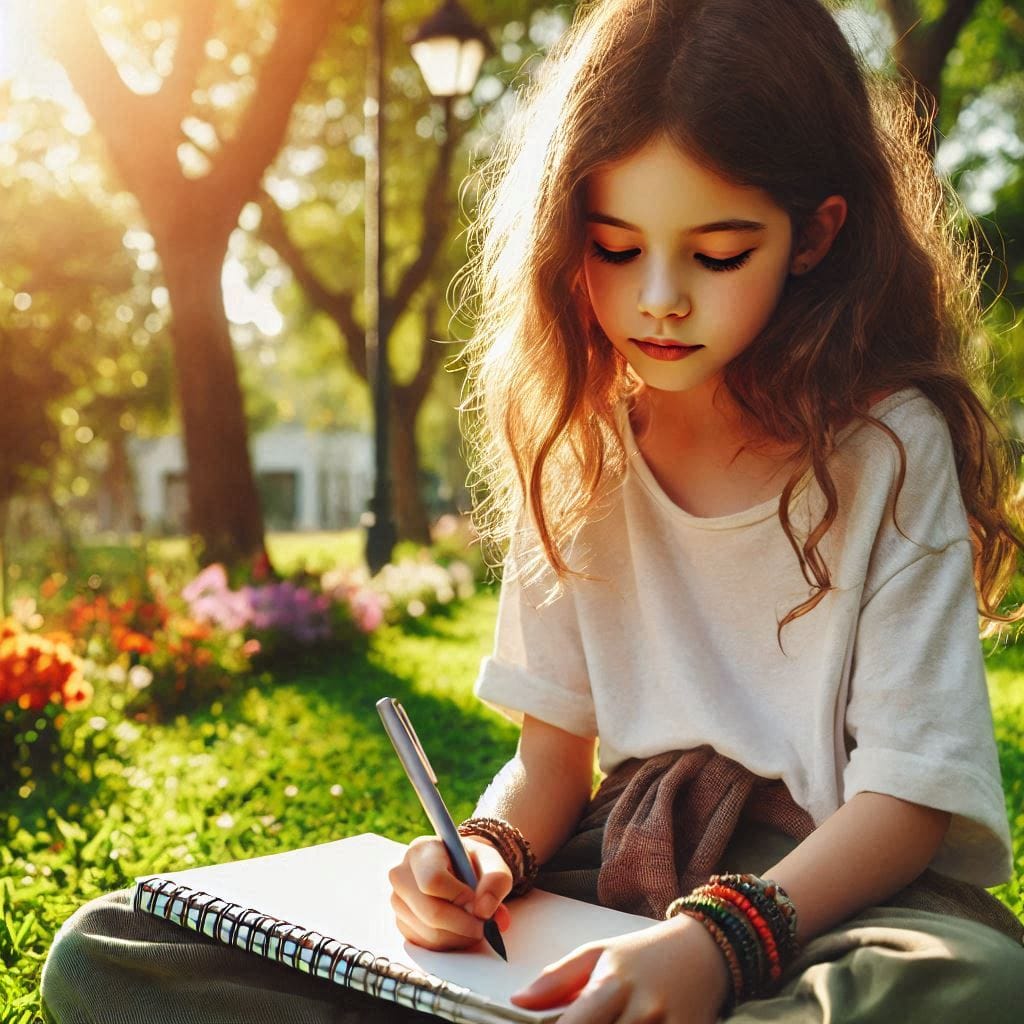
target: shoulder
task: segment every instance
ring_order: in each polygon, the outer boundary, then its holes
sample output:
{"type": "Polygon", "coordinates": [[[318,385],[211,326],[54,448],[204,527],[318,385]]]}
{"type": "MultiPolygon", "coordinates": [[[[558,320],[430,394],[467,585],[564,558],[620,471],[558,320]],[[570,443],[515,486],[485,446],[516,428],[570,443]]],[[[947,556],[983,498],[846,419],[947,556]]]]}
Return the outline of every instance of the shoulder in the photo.
{"type": "Polygon", "coordinates": [[[863,468],[876,474],[885,465],[894,477],[905,473],[907,478],[918,477],[938,483],[933,474],[941,470],[941,479],[947,479],[949,470],[955,472],[954,450],[947,422],[939,409],[918,388],[908,388],[886,394],[874,401],[867,410],[868,419],[856,421],[841,432],[836,451],[853,455],[863,468]]]}
{"type": "Polygon", "coordinates": [[[947,422],[939,409],[916,387],[889,393],[868,408],[869,421],[859,421],[843,433],[836,450],[836,469],[852,487],[847,493],[860,508],[870,507],[878,529],[890,533],[901,543],[935,549],[969,537],[969,528],[957,474],[954,447],[947,422]]]}

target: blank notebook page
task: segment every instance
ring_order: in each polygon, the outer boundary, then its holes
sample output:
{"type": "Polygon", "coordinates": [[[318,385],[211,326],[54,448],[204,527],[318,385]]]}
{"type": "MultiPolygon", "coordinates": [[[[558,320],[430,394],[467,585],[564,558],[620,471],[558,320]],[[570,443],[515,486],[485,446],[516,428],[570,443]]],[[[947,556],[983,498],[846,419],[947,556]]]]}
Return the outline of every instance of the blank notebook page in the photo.
{"type": "Polygon", "coordinates": [[[385,837],[368,834],[268,856],[140,878],[159,877],[282,920],[473,990],[498,1003],[511,1005],[510,996],[533,980],[543,968],[584,943],[650,927],[655,921],[536,890],[508,904],[513,923],[502,936],[509,959],[507,964],[482,941],[468,950],[437,953],[411,944],[399,933],[390,904],[389,869],[400,861],[407,847],[385,837]]]}

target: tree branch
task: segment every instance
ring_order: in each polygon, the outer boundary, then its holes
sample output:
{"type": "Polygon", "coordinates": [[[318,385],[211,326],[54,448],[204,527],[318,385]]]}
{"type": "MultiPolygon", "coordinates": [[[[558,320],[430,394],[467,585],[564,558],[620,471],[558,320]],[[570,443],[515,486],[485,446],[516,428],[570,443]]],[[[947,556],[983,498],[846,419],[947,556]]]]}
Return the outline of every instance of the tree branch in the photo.
{"type": "Polygon", "coordinates": [[[880,5],[890,17],[897,34],[894,50],[906,76],[910,78],[929,95],[922,97],[922,110],[933,114],[935,108],[929,109],[933,100],[937,106],[941,98],[941,78],[943,67],[964,25],[977,7],[978,0],[948,0],[939,19],[926,26],[921,25],[921,16],[916,3],[911,0],[880,0],[880,5]]]}
{"type": "Polygon", "coordinates": [[[879,0],[879,5],[888,15],[896,31],[898,39],[914,28],[921,19],[915,0],[879,0]]]}
{"type": "Polygon", "coordinates": [[[172,70],[154,99],[161,107],[168,121],[180,123],[189,107],[192,93],[205,58],[205,47],[213,26],[215,5],[212,1],[200,4],[182,3],[179,12],[179,31],[172,70]]]}
{"type": "Polygon", "coordinates": [[[142,198],[161,179],[171,175],[180,181],[181,176],[176,157],[177,133],[174,126],[160,120],[151,98],[137,95],[124,84],[113,62],[104,48],[83,0],[64,0],[53,18],[48,34],[53,55],[63,66],[75,90],[82,100],[107,146],[116,170],[127,188],[142,198]]]}
{"type": "Polygon", "coordinates": [[[327,289],[311,268],[305,256],[289,235],[279,207],[268,193],[261,191],[258,199],[262,212],[259,236],[275,249],[288,266],[310,302],[333,319],[341,332],[349,359],[356,372],[364,379],[368,377],[365,352],[365,331],[355,318],[353,295],[347,291],[333,292],[327,289]]]}
{"type": "Polygon", "coordinates": [[[393,296],[389,300],[389,323],[395,323],[426,279],[448,232],[451,204],[448,195],[453,157],[465,129],[456,130],[448,100],[445,113],[445,138],[440,148],[431,178],[425,189],[422,205],[423,229],[416,256],[401,274],[393,296]]]}
{"type": "MultiPolygon", "coordinates": [[[[220,192],[226,179],[231,181],[230,191],[245,198],[254,195],[265,170],[281,148],[293,108],[308,75],[309,67],[335,16],[335,0],[284,0],[279,14],[276,38],[264,62],[256,88],[235,138],[226,141],[205,182],[215,194],[220,192]]],[[[349,0],[347,14],[356,6],[349,0]]]]}
{"type": "Polygon", "coordinates": [[[424,343],[416,373],[410,381],[404,385],[396,386],[395,390],[401,401],[417,410],[424,400],[445,355],[445,342],[432,338],[436,300],[428,308],[424,316],[424,343]]]}
{"type": "Polygon", "coordinates": [[[931,30],[930,48],[934,59],[937,63],[935,75],[941,74],[941,70],[949,53],[953,48],[963,27],[977,6],[979,0],[948,0],[948,4],[942,15],[931,30]]]}

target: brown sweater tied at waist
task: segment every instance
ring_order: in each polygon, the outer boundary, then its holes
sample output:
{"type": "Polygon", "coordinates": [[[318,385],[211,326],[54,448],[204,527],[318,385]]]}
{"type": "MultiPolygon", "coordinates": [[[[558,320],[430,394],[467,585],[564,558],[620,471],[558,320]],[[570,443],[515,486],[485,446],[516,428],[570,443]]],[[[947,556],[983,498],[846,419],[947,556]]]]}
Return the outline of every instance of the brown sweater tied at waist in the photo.
{"type": "MultiPolygon", "coordinates": [[[[794,801],[783,781],[764,779],[707,746],[623,762],[601,783],[584,812],[574,836],[543,869],[538,885],[617,909],[660,919],[672,900],[706,882],[710,875],[724,869],[721,858],[740,827],[762,826],[789,837],[795,846],[816,828],[810,815],[794,801]]],[[[963,917],[989,926],[1024,943],[1024,927],[1013,913],[984,889],[928,870],[885,904],[963,917]]]]}

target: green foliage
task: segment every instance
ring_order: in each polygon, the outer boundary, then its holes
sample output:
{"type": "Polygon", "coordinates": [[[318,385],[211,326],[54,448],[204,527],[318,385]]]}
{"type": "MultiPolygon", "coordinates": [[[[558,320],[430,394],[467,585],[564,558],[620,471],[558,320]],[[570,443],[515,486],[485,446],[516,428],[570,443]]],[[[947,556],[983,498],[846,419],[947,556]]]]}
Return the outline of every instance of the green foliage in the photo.
{"type": "Polygon", "coordinates": [[[1019,872],[1024,862],[1024,646],[1018,645],[1000,650],[989,658],[988,669],[997,741],[1013,841],[1013,859],[1018,871],[1010,882],[994,890],[995,894],[1016,912],[1018,916],[1024,917],[1024,876],[1019,872]]]}
{"type": "MultiPolygon", "coordinates": [[[[382,694],[398,697],[410,711],[456,818],[467,816],[495,771],[515,750],[516,729],[486,710],[472,697],[470,684],[481,656],[488,653],[497,595],[484,592],[462,605],[458,613],[419,620],[414,631],[384,627],[368,655],[287,674],[262,676],[209,711],[163,725],[81,719],[65,731],[65,775],[29,783],[0,797],[0,1008],[0,1023],[15,1024],[36,1019],[38,974],[55,929],[81,902],[130,883],[137,874],[273,852],[372,830],[407,841],[428,829],[380,726],[373,704],[382,694]],[[447,741],[454,730],[464,738],[457,749],[447,741]]],[[[1014,647],[992,656],[988,664],[1000,754],[1018,864],[1024,861],[1024,651],[1014,647]]],[[[1019,877],[996,893],[1019,914],[1024,914],[1024,895],[1019,877]]]]}
{"type": "Polygon", "coordinates": [[[382,695],[396,696],[409,708],[456,816],[468,816],[487,781],[515,749],[515,729],[482,709],[470,694],[470,682],[489,643],[497,599],[486,592],[469,601],[457,615],[420,620],[413,634],[385,626],[368,656],[279,676],[264,675],[230,699],[204,712],[163,726],[96,720],[93,712],[65,728],[65,775],[30,782],[0,798],[0,957],[6,968],[0,975],[0,1022],[14,1022],[35,1011],[39,970],[56,927],[84,900],[129,884],[137,874],[212,861],[263,854],[373,830],[407,841],[428,829],[377,718],[374,703],[382,695]],[[465,738],[457,752],[447,740],[455,730],[465,738]]]}

